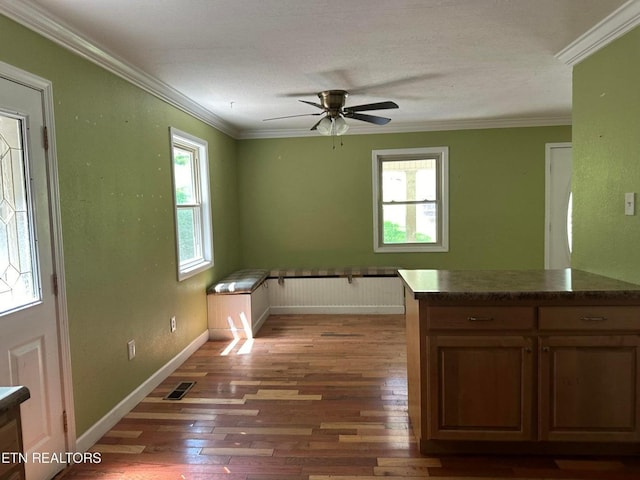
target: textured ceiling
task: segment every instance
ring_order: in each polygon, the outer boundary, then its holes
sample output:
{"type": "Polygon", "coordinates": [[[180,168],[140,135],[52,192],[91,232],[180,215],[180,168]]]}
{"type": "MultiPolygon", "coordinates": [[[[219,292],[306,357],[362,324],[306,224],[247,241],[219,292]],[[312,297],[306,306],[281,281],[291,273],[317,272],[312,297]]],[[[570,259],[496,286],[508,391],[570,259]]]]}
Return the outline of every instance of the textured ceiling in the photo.
{"type": "MultiPolygon", "coordinates": [[[[266,130],[306,131],[318,117],[303,117],[265,122],[264,118],[317,112],[314,107],[301,103],[297,99],[317,101],[316,92],[328,89],[344,89],[350,92],[347,106],[393,99],[400,109],[374,113],[393,118],[387,127],[374,126],[381,132],[400,127],[413,128],[446,122],[512,119],[540,119],[559,123],[571,117],[571,68],[553,56],[624,3],[624,0],[167,0],[36,0],[32,1],[62,23],[105,50],[167,84],[232,125],[243,136],[257,136],[266,130]]],[[[353,133],[367,124],[350,119],[353,133]]]]}

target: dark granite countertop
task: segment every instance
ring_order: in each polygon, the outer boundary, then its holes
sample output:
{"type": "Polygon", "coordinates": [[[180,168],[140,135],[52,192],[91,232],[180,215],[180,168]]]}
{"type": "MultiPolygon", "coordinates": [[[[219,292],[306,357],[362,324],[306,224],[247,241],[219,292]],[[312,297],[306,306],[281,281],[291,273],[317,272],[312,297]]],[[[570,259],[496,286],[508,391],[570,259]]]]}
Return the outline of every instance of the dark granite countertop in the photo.
{"type": "Polygon", "coordinates": [[[548,270],[407,270],[400,269],[399,274],[405,284],[413,293],[414,299],[424,299],[436,301],[484,301],[521,300],[559,300],[574,299],[578,300],[589,299],[595,300],[640,301],[640,285],[630,283],[574,269],[548,270]]]}
{"type": "Polygon", "coordinates": [[[17,386],[13,387],[0,387],[0,411],[6,410],[11,408],[22,403],[30,398],[30,392],[26,387],[22,386],[17,386]]]}

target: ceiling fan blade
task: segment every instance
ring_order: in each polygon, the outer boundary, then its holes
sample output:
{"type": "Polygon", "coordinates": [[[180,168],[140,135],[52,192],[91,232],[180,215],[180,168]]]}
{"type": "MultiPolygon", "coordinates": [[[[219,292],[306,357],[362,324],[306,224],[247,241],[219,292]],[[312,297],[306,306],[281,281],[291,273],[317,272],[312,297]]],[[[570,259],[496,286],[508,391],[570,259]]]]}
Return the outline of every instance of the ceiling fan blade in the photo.
{"type": "Polygon", "coordinates": [[[316,116],[321,115],[325,112],[321,112],[317,113],[303,114],[278,117],[263,119],[263,121],[267,121],[274,120],[290,118],[306,116],[316,116]]]}
{"type": "Polygon", "coordinates": [[[399,107],[395,102],[391,101],[384,101],[386,102],[381,102],[366,104],[347,107],[344,108],[345,111],[355,112],[362,111],[376,110],[387,109],[394,109],[399,107]]]}
{"type": "Polygon", "coordinates": [[[323,110],[324,110],[324,108],[321,104],[314,102],[303,100],[299,100],[300,102],[314,106],[323,110]]]}
{"type": "Polygon", "coordinates": [[[320,119],[310,130],[312,131],[316,130],[318,126],[323,119],[320,119]]]}
{"type": "Polygon", "coordinates": [[[350,118],[367,122],[379,125],[384,125],[390,122],[391,119],[383,117],[376,116],[351,112],[345,112],[344,117],[350,118]]]}

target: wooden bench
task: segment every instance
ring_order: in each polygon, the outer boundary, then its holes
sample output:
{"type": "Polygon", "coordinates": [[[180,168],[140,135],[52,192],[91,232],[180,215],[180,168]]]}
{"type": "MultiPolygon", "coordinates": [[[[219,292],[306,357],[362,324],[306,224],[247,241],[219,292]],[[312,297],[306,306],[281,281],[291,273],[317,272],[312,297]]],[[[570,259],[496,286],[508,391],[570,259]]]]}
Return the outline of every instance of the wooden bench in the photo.
{"type": "Polygon", "coordinates": [[[269,270],[245,269],[233,273],[211,287],[207,291],[208,325],[210,339],[214,340],[244,338],[253,338],[269,315],[269,300],[265,281],[269,275],[269,270]]]}
{"type": "Polygon", "coordinates": [[[404,312],[404,292],[396,267],[347,267],[345,268],[310,269],[289,269],[271,270],[267,280],[270,309],[271,314],[395,314],[404,312]]]}
{"type": "Polygon", "coordinates": [[[213,340],[243,338],[253,338],[270,313],[277,314],[395,314],[404,312],[404,292],[396,267],[349,267],[345,268],[309,269],[243,270],[235,272],[214,285],[207,290],[209,338],[213,340]]]}
{"type": "Polygon", "coordinates": [[[398,267],[346,267],[344,268],[325,268],[303,269],[279,269],[271,270],[268,276],[270,279],[277,278],[279,284],[283,285],[286,278],[345,278],[351,284],[354,278],[363,277],[398,277],[398,267]]]}

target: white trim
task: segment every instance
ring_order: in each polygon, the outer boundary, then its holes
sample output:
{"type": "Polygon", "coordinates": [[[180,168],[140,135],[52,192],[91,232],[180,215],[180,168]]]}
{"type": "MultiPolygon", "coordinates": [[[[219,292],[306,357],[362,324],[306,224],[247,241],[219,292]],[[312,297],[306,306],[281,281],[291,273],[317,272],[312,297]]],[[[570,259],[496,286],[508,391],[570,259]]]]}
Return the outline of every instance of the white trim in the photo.
{"type": "Polygon", "coordinates": [[[62,405],[67,414],[68,430],[65,437],[68,451],[74,451],[76,443],[75,416],[72,376],[71,355],[66,290],[60,199],[58,174],[53,93],[51,82],[43,78],[20,69],[12,65],[0,61],[0,76],[42,92],[44,121],[48,131],[47,171],[49,188],[49,202],[54,270],[57,277],[58,290],[56,298],[56,307],[62,390],[62,405]]]}
{"type": "Polygon", "coordinates": [[[258,332],[268,318],[271,314],[271,308],[269,305],[262,313],[259,317],[256,322],[253,323],[252,328],[252,332],[254,336],[255,337],[258,332]]]}
{"type": "MultiPolygon", "coordinates": [[[[342,138],[354,135],[368,134],[410,133],[419,132],[503,128],[513,128],[572,125],[571,115],[563,116],[535,117],[492,119],[467,119],[426,122],[402,123],[393,123],[383,126],[369,126],[361,122],[357,125],[351,122],[349,132],[342,138]]],[[[307,137],[319,136],[316,132],[312,132],[307,128],[302,129],[243,130],[236,138],[241,139],[307,137]]]]}
{"type": "Polygon", "coordinates": [[[569,66],[574,66],[594,53],[618,38],[619,38],[640,24],[640,0],[629,0],[608,16],[562,50],[554,56],[569,66]]]}
{"type": "Polygon", "coordinates": [[[549,251],[551,237],[550,236],[551,210],[551,151],[555,148],[572,148],[572,142],[559,142],[557,143],[549,143],[545,144],[545,212],[544,235],[544,268],[548,269],[550,264],[549,251]]]}
{"type": "Polygon", "coordinates": [[[449,252],[449,192],[448,145],[438,147],[429,147],[377,150],[372,150],[373,228],[373,238],[374,252],[378,253],[449,252]],[[439,158],[440,175],[436,180],[439,184],[440,193],[438,206],[440,210],[439,233],[441,237],[437,244],[424,244],[420,245],[412,244],[384,245],[380,241],[379,195],[382,187],[379,183],[379,172],[381,157],[424,155],[437,154],[439,158]]]}
{"type": "Polygon", "coordinates": [[[87,38],[73,31],[73,29],[38,5],[22,0],[3,0],[0,4],[0,12],[15,21],[63,47],[94,63],[138,87],[230,136],[236,138],[238,134],[237,128],[227,122],[177,90],[129,63],[87,38]]]}
{"type": "Polygon", "coordinates": [[[282,315],[295,314],[299,315],[306,314],[331,314],[370,315],[405,314],[404,306],[373,306],[291,306],[271,307],[270,313],[273,315],[282,315]]]}
{"type": "Polygon", "coordinates": [[[201,334],[184,349],[166,364],[158,370],[150,377],[119,403],[109,412],[78,438],[75,450],[73,451],[84,452],[90,448],[122,418],[129,412],[143,399],[148,395],[161,383],[167,378],[194,353],[203,345],[208,341],[209,335],[208,330],[206,330],[201,334]]]}

